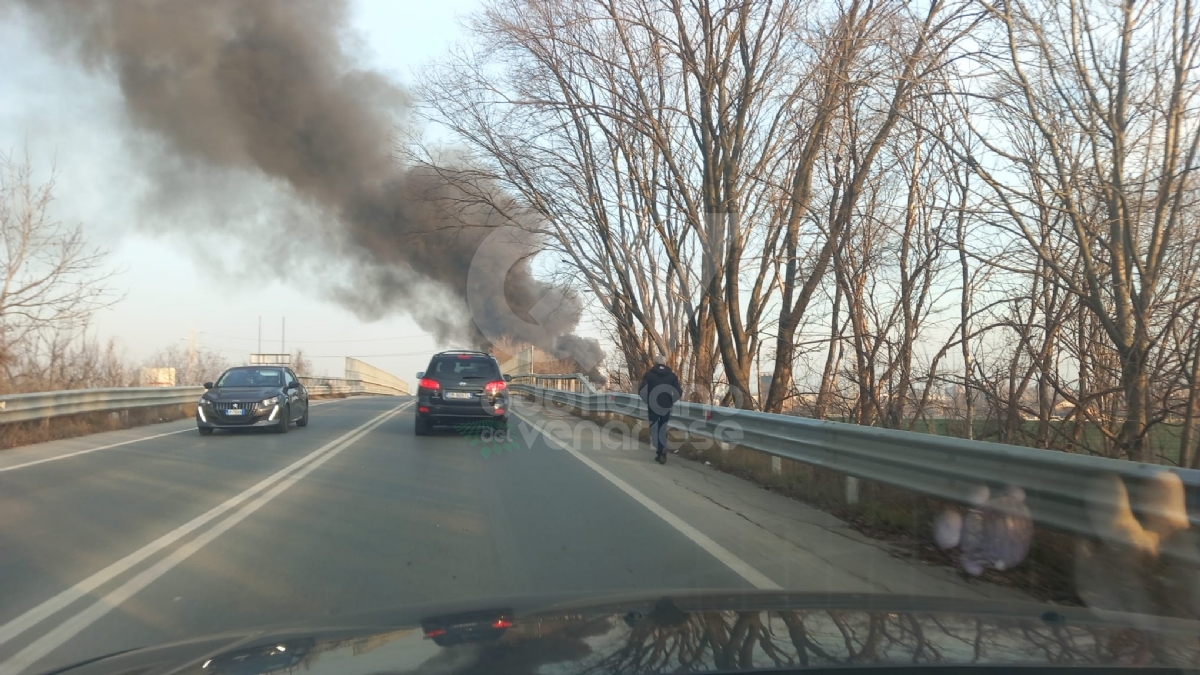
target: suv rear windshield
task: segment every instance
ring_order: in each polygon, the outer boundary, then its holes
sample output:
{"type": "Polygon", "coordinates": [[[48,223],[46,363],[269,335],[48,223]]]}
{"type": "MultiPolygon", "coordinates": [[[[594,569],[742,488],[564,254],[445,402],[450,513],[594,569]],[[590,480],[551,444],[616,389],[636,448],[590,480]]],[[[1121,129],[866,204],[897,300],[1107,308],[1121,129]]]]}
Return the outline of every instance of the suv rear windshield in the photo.
{"type": "Polygon", "coordinates": [[[431,361],[427,377],[457,377],[463,379],[500,379],[500,374],[496,363],[493,359],[483,356],[470,356],[462,359],[456,356],[438,356],[431,361]]]}

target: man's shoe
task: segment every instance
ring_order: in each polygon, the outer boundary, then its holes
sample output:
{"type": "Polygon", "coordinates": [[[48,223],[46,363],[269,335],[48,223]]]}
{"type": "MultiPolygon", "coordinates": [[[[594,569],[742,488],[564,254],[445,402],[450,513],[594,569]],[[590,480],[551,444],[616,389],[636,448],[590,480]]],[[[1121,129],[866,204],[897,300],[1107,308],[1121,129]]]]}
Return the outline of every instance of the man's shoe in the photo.
{"type": "Polygon", "coordinates": [[[659,452],[656,457],[656,461],[664,466],[666,462],[666,456],[664,452],[659,452]]]}

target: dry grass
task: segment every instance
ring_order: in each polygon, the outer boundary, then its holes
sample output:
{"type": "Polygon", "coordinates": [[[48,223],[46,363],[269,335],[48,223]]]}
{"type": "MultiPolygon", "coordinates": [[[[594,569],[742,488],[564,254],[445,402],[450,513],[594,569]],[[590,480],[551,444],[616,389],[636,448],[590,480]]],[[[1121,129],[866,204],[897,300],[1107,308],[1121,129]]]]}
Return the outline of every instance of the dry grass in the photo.
{"type": "Polygon", "coordinates": [[[0,426],[0,450],[51,441],[183,419],[194,415],[194,405],[161,406],[109,413],[89,413],[43,420],[8,424],[0,426]]]}

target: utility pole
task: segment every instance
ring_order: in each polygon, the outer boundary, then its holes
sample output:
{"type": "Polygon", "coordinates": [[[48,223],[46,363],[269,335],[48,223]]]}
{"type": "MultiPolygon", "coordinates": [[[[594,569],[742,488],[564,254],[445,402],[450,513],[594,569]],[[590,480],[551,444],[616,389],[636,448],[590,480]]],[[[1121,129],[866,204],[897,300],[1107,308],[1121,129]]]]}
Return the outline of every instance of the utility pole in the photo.
{"type": "Polygon", "coordinates": [[[286,317],[281,317],[281,354],[286,352],[285,344],[286,324],[286,317]]]}
{"type": "Polygon", "coordinates": [[[262,353],[262,319],[261,314],[258,318],[258,342],[257,353],[262,353]]]}
{"type": "Polygon", "coordinates": [[[196,332],[193,328],[190,332],[189,337],[187,365],[184,377],[185,384],[190,385],[194,382],[195,373],[197,362],[196,344],[195,339],[196,332]]]}

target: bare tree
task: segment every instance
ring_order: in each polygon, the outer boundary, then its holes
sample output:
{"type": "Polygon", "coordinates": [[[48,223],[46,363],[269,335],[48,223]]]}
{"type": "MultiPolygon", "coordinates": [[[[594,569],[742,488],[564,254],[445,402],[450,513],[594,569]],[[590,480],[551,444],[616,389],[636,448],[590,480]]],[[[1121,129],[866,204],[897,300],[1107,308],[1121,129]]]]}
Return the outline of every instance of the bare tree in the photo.
{"type": "Polygon", "coordinates": [[[454,154],[417,143],[408,155],[450,181],[474,205],[484,205],[534,233],[556,272],[586,294],[617,349],[615,382],[635,382],[654,352],[667,351],[694,390],[693,398],[911,429],[961,428],[964,436],[1149,460],[1200,462],[1195,429],[1200,422],[1199,252],[1194,177],[1200,129],[1195,123],[1197,22],[1190,0],[1154,0],[1150,3],[948,0],[912,5],[862,0],[812,0],[681,2],[677,0],[492,0],[472,21],[481,41],[423,74],[419,112],[453,133],[454,154]],[[1151,430],[1178,424],[1178,453],[1151,430]],[[751,375],[771,375],[769,389],[751,398],[751,375]]]}
{"type": "MultiPolygon", "coordinates": [[[[816,45],[815,90],[809,97],[818,103],[811,108],[802,132],[792,136],[799,157],[792,168],[782,255],[785,264],[774,372],[766,409],[778,412],[791,391],[795,352],[795,334],[832,258],[848,251],[842,237],[853,218],[885,145],[903,118],[920,83],[943,66],[943,55],[972,24],[968,14],[964,28],[961,8],[938,1],[929,4],[923,17],[910,15],[906,6],[854,1],[842,5],[829,30],[821,33],[816,45]],[[810,253],[813,261],[806,274],[800,275],[800,224],[814,210],[813,171],[822,152],[833,153],[834,189],[824,209],[816,209],[826,221],[810,253]],[[827,146],[828,135],[840,119],[844,141],[827,146]]],[[[853,298],[847,298],[852,326],[859,308],[853,298]]]]}
{"type": "Polygon", "coordinates": [[[173,345],[157,351],[145,360],[144,366],[154,368],[174,368],[176,373],[176,385],[181,386],[196,386],[214,380],[232,364],[219,352],[201,347],[197,347],[189,354],[189,350],[179,345],[173,345]]]}
{"type": "Polygon", "coordinates": [[[105,251],[88,245],[81,226],[67,226],[54,219],[51,211],[55,181],[53,173],[43,182],[37,183],[29,157],[16,158],[9,154],[0,154],[0,327],[0,392],[43,387],[38,381],[48,365],[46,358],[62,354],[71,340],[81,335],[94,311],[115,301],[107,285],[111,274],[103,268],[105,251]]]}
{"type": "Polygon", "coordinates": [[[1120,368],[1119,451],[1124,456],[1145,462],[1150,459],[1146,436],[1151,424],[1149,367],[1156,344],[1156,322],[1163,306],[1183,299],[1164,294],[1164,279],[1172,273],[1169,253],[1178,240],[1183,216],[1191,208],[1200,128],[1196,124],[1198,18],[1190,0],[1157,0],[1147,3],[1018,1],[999,4],[982,2],[992,20],[978,36],[988,47],[977,52],[980,64],[990,70],[989,89],[962,92],[963,108],[984,108],[988,125],[972,124],[973,136],[986,151],[968,158],[992,193],[995,208],[1005,216],[998,228],[1035,252],[1056,284],[1077,298],[1096,320],[1118,357],[1120,368]],[[1039,222],[1055,222],[1054,241],[1064,245],[1047,246],[1039,222]]]}
{"type": "Polygon", "coordinates": [[[303,349],[297,349],[295,353],[292,355],[290,365],[292,369],[298,376],[304,377],[314,375],[313,366],[312,361],[305,354],[303,349]]]}
{"type": "Polygon", "coordinates": [[[723,364],[723,378],[738,400],[752,406],[749,377],[771,284],[776,234],[767,181],[782,135],[775,133],[798,89],[791,75],[793,2],[701,4],[634,2],[575,3],[544,0],[537,2],[495,2],[477,17],[476,29],[485,38],[482,53],[459,53],[424,80],[421,91],[428,119],[444,124],[469,148],[464,158],[471,169],[451,168],[427,154],[422,158],[461,185],[472,184],[481,201],[496,201],[494,186],[521,197],[513,220],[533,225],[610,315],[630,376],[646,368],[654,351],[668,352],[685,369],[701,400],[710,396],[718,363],[723,364]],[[504,78],[489,71],[484,54],[507,64],[504,78]]]}

